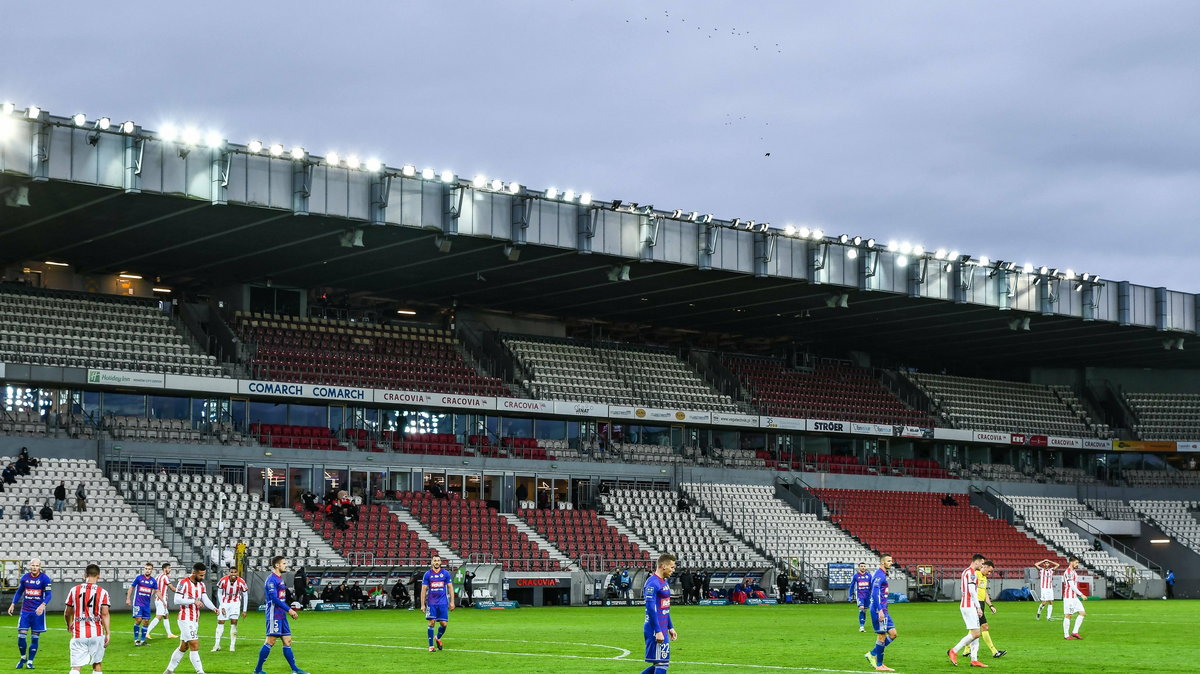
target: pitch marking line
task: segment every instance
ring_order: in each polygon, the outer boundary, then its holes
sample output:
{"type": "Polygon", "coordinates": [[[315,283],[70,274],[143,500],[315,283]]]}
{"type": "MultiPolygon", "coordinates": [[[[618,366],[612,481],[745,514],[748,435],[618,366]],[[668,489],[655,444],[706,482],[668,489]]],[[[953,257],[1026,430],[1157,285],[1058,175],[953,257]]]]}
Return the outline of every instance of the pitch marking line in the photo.
{"type": "MultiPolygon", "coordinates": [[[[609,648],[624,651],[624,655],[608,657],[561,654],[512,652],[475,649],[454,648],[454,652],[497,655],[608,661],[618,661],[641,662],[641,660],[627,657],[630,653],[627,649],[599,644],[569,644],[609,648]]],[[[714,662],[672,660],[672,664],[695,665],[703,666],[792,671],[832,672],[834,673],[861,674],[862,669],[852,670],[810,667],[714,662]]],[[[306,639],[304,643],[323,645],[338,645],[371,648],[380,648],[425,651],[426,647],[359,643],[312,641],[306,639]]],[[[473,639],[478,641],[555,644],[568,644],[571,642],[529,641],[493,639],[473,639]]]]}

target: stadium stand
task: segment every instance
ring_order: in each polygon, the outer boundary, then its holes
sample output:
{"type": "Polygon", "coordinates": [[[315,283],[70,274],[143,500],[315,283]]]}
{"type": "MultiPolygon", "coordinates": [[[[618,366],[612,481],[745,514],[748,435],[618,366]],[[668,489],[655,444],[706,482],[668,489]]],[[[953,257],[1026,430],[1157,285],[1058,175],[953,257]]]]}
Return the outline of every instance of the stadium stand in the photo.
{"type": "Polygon", "coordinates": [[[562,568],[549,555],[498,513],[496,509],[479,500],[467,500],[455,495],[447,495],[443,498],[436,498],[427,492],[406,491],[397,493],[397,498],[413,516],[439,538],[447,543],[455,553],[473,563],[500,563],[509,571],[558,571],[562,568]]]}
{"type": "Polygon", "coordinates": [[[572,559],[577,560],[590,555],[598,560],[598,568],[611,568],[617,564],[640,563],[650,563],[650,554],[601,519],[595,511],[568,509],[540,509],[522,508],[517,511],[517,516],[532,527],[539,534],[572,559]]]}
{"type": "MultiPolygon", "coordinates": [[[[110,415],[103,418],[101,428],[109,433],[112,438],[118,440],[124,439],[135,440],[160,441],[176,443],[199,443],[203,437],[201,432],[192,428],[189,422],[181,419],[153,419],[142,416],[122,416],[110,415]]],[[[80,419],[81,427],[86,425],[80,419]]],[[[72,436],[78,436],[73,431],[72,436]]]]}
{"type": "Polygon", "coordinates": [[[156,302],[115,296],[35,290],[27,286],[0,285],[0,361],[41,365],[221,377],[227,376],[214,357],[192,348],[167,314],[163,313],[156,302]]]}
{"type": "Polygon", "coordinates": [[[1048,466],[1045,470],[1045,476],[1050,480],[1065,484],[1074,484],[1078,485],[1095,484],[1099,482],[1095,477],[1083,469],[1063,467],[1048,466]]]}
{"type": "Polygon", "coordinates": [[[310,549],[307,538],[296,533],[263,501],[258,493],[246,493],[243,485],[226,482],[220,475],[204,475],[128,472],[118,474],[118,488],[130,504],[154,513],[155,520],[178,536],[193,549],[207,554],[219,542],[221,522],[217,520],[218,505],[224,495],[224,505],[221,509],[226,541],[246,542],[249,547],[248,554],[255,559],[264,559],[276,554],[286,554],[297,565],[344,564],[345,560],[337,556],[323,557],[316,550],[310,549]]]}
{"type": "MultiPolygon", "coordinates": [[[[45,568],[52,578],[70,578],[88,563],[99,563],[104,580],[125,580],[147,561],[178,563],[161,541],[120,496],[92,460],[41,458],[39,466],[6,487],[0,495],[4,516],[0,521],[0,559],[25,560],[40,556],[45,568]],[[55,512],[53,521],[44,521],[36,514],[45,502],[52,502],[53,491],[60,481],[66,481],[66,512],[55,512]],[[86,512],[76,512],[74,492],[80,482],[84,482],[87,495],[86,512]],[[34,519],[27,522],[19,519],[20,508],[27,499],[34,508],[34,519]]],[[[0,458],[4,465],[15,458],[0,458]]]]}
{"type": "Polygon", "coordinates": [[[831,512],[831,520],[871,549],[893,555],[897,566],[915,574],[917,565],[932,565],[946,572],[956,572],[966,565],[971,551],[982,551],[994,560],[998,570],[1024,569],[1047,557],[1065,565],[1067,561],[1055,551],[1001,520],[992,519],[975,507],[962,502],[956,506],[941,505],[942,494],[911,492],[829,489],[810,489],[811,493],[820,498],[831,512]]]}
{"type": "Polygon", "coordinates": [[[457,340],[449,330],[425,326],[368,324],[330,319],[236,312],[235,321],[240,338],[252,347],[254,355],[249,366],[255,377],[263,379],[374,388],[391,388],[485,396],[508,396],[510,392],[499,379],[482,376],[462,358],[457,340]]]}
{"type": "Polygon", "coordinates": [[[1000,498],[1023,518],[1027,527],[1065,552],[1078,556],[1084,565],[1113,579],[1125,577],[1125,568],[1132,566],[1142,573],[1150,575],[1150,571],[1140,564],[1124,562],[1106,551],[1093,549],[1091,543],[1065,526],[1062,520],[1072,515],[1084,518],[1091,518],[1097,515],[1090,507],[1072,498],[1035,496],[1015,496],[1001,494],[1000,498]]]}
{"type": "Polygon", "coordinates": [[[990,380],[920,372],[904,371],[904,375],[928,396],[945,421],[957,428],[1043,434],[1073,437],[1112,437],[1107,425],[1091,420],[1075,394],[1069,387],[1049,386],[1018,382],[990,380]]]}
{"type": "Polygon", "coordinates": [[[1142,500],[1129,501],[1130,507],[1164,532],[1175,537],[1179,543],[1200,554],[1200,501],[1166,500],[1142,500]]]}
{"type": "Polygon", "coordinates": [[[660,445],[641,443],[625,443],[613,442],[612,451],[619,453],[627,463],[643,463],[659,465],[665,465],[682,464],[687,462],[686,458],[675,451],[673,447],[666,445],[660,445]]]}
{"type": "Polygon", "coordinates": [[[251,423],[249,430],[251,435],[256,436],[261,445],[276,448],[331,450],[341,450],[346,449],[334,436],[329,428],[321,426],[301,426],[251,423]]]}
{"type": "Polygon", "coordinates": [[[774,486],[719,483],[686,483],[681,486],[688,495],[729,529],[739,532],[752,544],[764,550],[778,561],[795,558],[812,567],[823,568],[830,562],[867,563],[870,567],[877,563],[879,557],[828,521],[818,518],[816,514],[800,512],[774,495],[774,486]]]}
{"type": "Polygon", "coordinates": [[[737,412],[738,408],[729,397],[718,393],[693,369],[668,350],[606,342],[577,342],[570,340],[506,335],[504,341],[528,379],[528,387],[538,399],[581,401],[672,409],[686,409],[737,412]]]}
{"type": "Polygon", "coordinates": [[[1130,486],[1145,486],[1149,487],[1162,486],[1182,486],[1187,487],[1200,486],[1200,471],[1157,470],[1141,469],[1128,469],[1123,472],[1123,476],[1130,486]]]}
{"type": "Polygon", "coordinates": [[[969,476],[982,480],[1016,482],[1035,482],[1034,475],[1019,471],[1014,466],[1007,464],[985,463],[973,463],[967,468],[969,476]]]}
{"type": "Polygon", "coordinates": [[[738,376],[751,395],[752,401],[764,414],[798,418],[806,418],[931,427],[932,421],[925,412],[909,409],[866,370],[844,362],[823,361],[808,369],[792,369],[779,360],[741,356],[724,358],[725,367],[738,376]]]}
{"type": "Polygon", "coordinates": [[[11,411],[0,409],[0,432],[7,435],[44,436],[48,433],[48,425],[35,410],[19,410],[11,411]]]}
{"type": "Polygon", "coordinates": [[[1125,400],[1134,413],[1137,420],[1132,427],[1138,438],[1147,441],[1193,441],[1200,437],[1200,394],[1175,394],[1123,392],[1125,400]]]}
{"type": "Polygon", "coordinates": [[[309,512],[304,509],[302,504],[298,503],[292,509],[315,529],[341,555],[352,563],[385,564],[392,561],[408,563],[418,560],[423,562],[439,552],[433,549],[384,505],[363,505],[359,507],[359,522],[351,523],[346,531],[337,529],[323,511],[309,512]]]}
{"type": "Polygon", "coordinates": [[[1085,503],[1105,519],[1114,520],[1135,520],[1139,519],[1138,514],[1131,507],[1120,500],[1114,499],[1086,499],[1085,503]]]}
{"type": "Polygon", "coordinates": [[[758,566],[769,566],[770,562],[708,518],[699,517],[694,512],[678,512],[675,494],[668,491],[618,488],[600,496],[606,514],[610,514],[636,534],[658,549],[671,551],[690,565],[699,568],[740,568],[758,566]]]}

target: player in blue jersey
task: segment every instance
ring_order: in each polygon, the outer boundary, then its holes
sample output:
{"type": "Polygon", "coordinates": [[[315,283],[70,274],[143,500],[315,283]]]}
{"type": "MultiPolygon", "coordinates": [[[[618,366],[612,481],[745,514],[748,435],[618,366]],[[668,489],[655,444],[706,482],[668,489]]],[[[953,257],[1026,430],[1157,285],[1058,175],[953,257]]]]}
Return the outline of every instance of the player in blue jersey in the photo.
{"type": "Polygon", "coordinates": [[[649,576],[643,588],[643,597],[645,609],[644,629],[645,651],[645,661],[652,664],[643,670],[641,674],[665,674],[669,665],[670,655],[670,642],[678,638],[670,614],[670,595],[669,578],[673,575],[676,565],[676,556],[664,552],[658,559],[655,572],[649,576]]]}
{"type": "Polygon", "coordinates": [[[447,629],[449,612],[454,610],[455,606],[451,572],[441,568],[441,558],[435,554],[431,559],[431,568],[425,572],[422,581],[421,598],[421,607],[428,622],[427,631],[429,652],[443,649],[442,637],[447,629]],[[434,623],[440,623],[435,636],[434,623]]]}
{"type": "Polygon", "coordinates": [[[869,600],[871,581],[871,575],[867,570],[867,564],[864,562],[859,562],[857,571],[852,577],[850,586],[851,600],[857,601],[857,606],[859,613],[858,619],[860,627],[860,632],[865,632],[865,622],[867,611],[867,605],[869,600]]]}
{"type": "Polygon", "coordinates": [[[132,614],[134,621],[134,646],[144,646],[148,633],[148,626],[155,613],[154,600],[157,593],[158,584],[154,574],[154,565],[148,561],[144,566],[143,572],[132,581],[127,591],[126,606],[132,606],[132,614]]]}
{"type": "Polygon", "coordinates": [[[896,671],[884,665],[884,651],[889,644],[897,638],[897,633],[888,609],[888,597],[889,587],[887,573],[893,565],[892,556],[884,554],[880,558],[879,566],[871,576],[868,610],[871,616],[873,630],[877,636],[877,642],[872,651],[866,654],[867,659],[873,663],[876,671],[896,671]]]}
{"type": "Polygon", "coordinates": [[[309,674],[297,667],[291,647],[292,639],[288,618],[297,618],[297,612],[286,603],[287,585],[282,576],[287,571],[288,560],[283,556],[275,556],[271,562],[272,572],[264,583],[266,628],[265,642],[260,651],[255,674],[263,674],[263,667],[277,639],[283,639],[282,651],[293,674],[309,674]]]}
{"type": "Polygon", "coordinates": [[[46,631],[45,622],[45,612],[51,600],[51,580],[48,575],[41,572],[41,559],[35,558],[29,562],[29,571],[21,577],[7,614],[12,615],[18,604],[21,605],[18,627],[18,645],[21,656],[16,668],[34,669],[34,659],[38,651],[40,634],[46,631]]]}

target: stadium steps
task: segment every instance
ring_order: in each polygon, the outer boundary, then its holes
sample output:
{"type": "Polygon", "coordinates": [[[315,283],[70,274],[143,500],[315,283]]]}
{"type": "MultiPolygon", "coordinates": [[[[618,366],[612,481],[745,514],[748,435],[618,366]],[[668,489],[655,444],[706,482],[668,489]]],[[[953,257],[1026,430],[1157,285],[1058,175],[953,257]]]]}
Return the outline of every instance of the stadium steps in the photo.
{"type": "Polygon", "coordinates": [[[559,562],[563,568],[569,571],[579,571],[583,570],[576,563],[516,515],[501,512],[501,516],[523,533],[540,548],[548,553],[551,558],[559,562]]]}
{"type": "Polygon", "coordinates": [[[431,548],[439,552],[448,567],[457,568],[463,564],[462,558],[457,555],[449,544],[437,536],[408,511],[389,503],[388,506],[392,513],[411,530],[416,532],[420,538],[426,542],[431,548]]]}
{"type": "Polygon", "coordinates": [[[306,522],[291,509],[272,507],[272,511],[278,513],[280,520],[288,525],[289,529],[294,532],[296,538],[307,541],[308,549],[316,552],[323,563],[343,565],[348,563],[329,543],[314,531],[310,525],[306,522]]]}
{"type": "Polygon", "coordinates": [[[623,524],[616,517],[610,516],[600,515],[599,519],[615,529],[619,533],[625,535],[631,541],[650,554],[652,559],[656,559],[661,554],[659,550],[650,544],[644,539],[623,524]]]}
{"type": "Polygon", "coordinates": [[[177,530],[166,521],[158,510],[151,504],[138,503],[131,500],[129,503],[135,514],[140,518],[171,553],[173,557],[186,565],[199,561],[207,561],[207,556],[204,552],[190,544],[177,530]]]}

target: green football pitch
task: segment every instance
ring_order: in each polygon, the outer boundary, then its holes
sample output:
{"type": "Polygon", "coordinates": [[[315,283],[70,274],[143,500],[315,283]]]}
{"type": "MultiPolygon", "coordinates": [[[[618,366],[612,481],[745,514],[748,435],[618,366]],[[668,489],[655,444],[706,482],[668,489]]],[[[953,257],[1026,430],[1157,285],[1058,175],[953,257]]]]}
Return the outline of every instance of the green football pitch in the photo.
{"type": "MultiPolygon", "coordinates": [[[[443,652],[427,653],[425,624],[418,612],[387,610],[303,614],[292,622],[298,665],[311,673],[476,672],[639,672],[644,666],[641,609],[565,607],[493,611],[462,609],[453,612],[443,652]]],[[[1089,614],[1082,628],[1083,641],[1064,641],[1061,621],[1034,621],[1034,603],[999,603],[991,622],[996,645],[1009,654],[994,660],[984,646],[980,658],[998,672],[1180,672],[1196,670],[1192,629],[1200,620],[1200,601],[1099,601],[1086,604],[1089,614]]],[[[874,671],[862,655],[873,646],[873,635],[859,633],[855,607],[842,605],[672,607],[679,640],[673,644],[671,672],[729,672],[778,671],[851,672],[874,671]]],[[[888,649],[886,664],[903,673],[954,671],[944,653],[964,634],[956,603],[893,605],[892,614],[900,636],[888,649]]],[[[154,640],[144,647],[132,647],[132,621],[127,613],[114,616],[114,638],[103,663],[105,672],[163,672],[173,647],[159,627],[154,640]]],[[[201,656],[207,673],[252,673],[263,634],[262,614],[250,614],[241,626],[237,651],[210,653],[215,622],[207,612],[201,620],[201,656]]],[[[38,670],[68,672],[67,634],[60,628],[43,635],[36,663],[38,670]]],[[[4,615],[0,654],[8,654],[11,668],[17,663],[16,619],[4,615]]],[[[264,669],[268,673],[285,674],[288,670],[278,646],[264,669]]],[[[176,672],[190,674],[193,668],[185,657],[176,672]]],[[[61,626],[61,613],[49,616],[48,626],[61,626]]],[[[969,669],[964,658],[957,669],[969,669]]]]}

